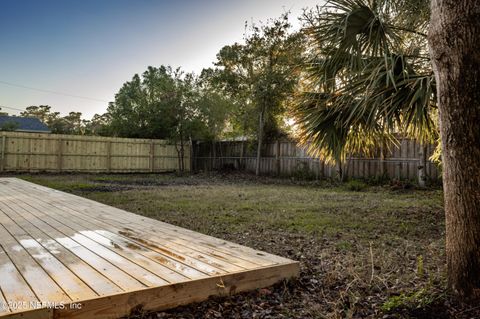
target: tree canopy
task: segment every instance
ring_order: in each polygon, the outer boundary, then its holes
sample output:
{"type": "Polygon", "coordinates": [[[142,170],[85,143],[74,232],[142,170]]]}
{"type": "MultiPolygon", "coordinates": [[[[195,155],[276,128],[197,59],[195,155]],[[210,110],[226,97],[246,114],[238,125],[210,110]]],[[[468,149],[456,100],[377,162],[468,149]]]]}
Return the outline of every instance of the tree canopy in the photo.
{"type": "Polygon", "coordinates": [[[259,138],[260,130],[266,138],[272,138],[283,134],[282,129],[282,120],[287,109],[287,102],[292,95],[298,79],[297,67],[299,63],[303,47],[303,34],[291,30],[288,14],[284,14],[280,17],[259,25],[247,25],[243,43],[236,43],[224,46],[217,55],[216,68],[204,70],[203,75],[223,94],[228,96],[236,102],[236,107],[231,120],[232,129],[239,135],[259,138]]]}
{"type": "Polygon", "coordinates": [[[309,144],[312,153],[332,162],[345,161],[346,154],[358,152],[368,153],[385,140],[395,141],[395,134],[399,133],[416,138],[423,142],[432,141],[437,137],[435,83],[427,48],[425,31],[429,14],[427,1],[409,0],[402,1],[332,0],[324,6],[305,12],[303,19],[308,40],[307,52],[303,65],[304,72],[293,113],[299,126],[299,134],[303,142],[309,144]]]}
{"type": "Polygon", "coordinates": [[[36,116],[46,123],[54,133],[89,134],[180,140],[196,139],[213,140],[228,137],[254,138],[258,140],[258,156],[265,139],[275,138],[286,134],[285,122],[292,116],[296,121],[296,133],[304,144],[310,146],[310,153],[331,162],[341,163],[348,154],[360,152],[367,154],[386,141],[395,141],[397,132],[427,142],[435,140],[438,136],[434,78],[426,44],[426,31],[429,15],[428,0],[331,0],[324,5],[305,11],[302,18],[303,28],[299,31],[292,30],[288,13],[260,24],[246,24],[243,42],[225,45],[218,53],[213,68],[204,69],[199,76],[169,66],[149,67],[141,74],[136,74],[121,87],[104,115],[97,114],[90,120],[83,120],[80,113],[74,112],[62,117],[58,112],[52,112],[49,106],[33,106],[21,115],[36,116]]]}
{"type": "Polygon", "coordinates": [[[20,113],[21,116],[37,118],[48,126],[52,133],[61,134],[71,134],[82,135],[86,134],[93,135],[108,135],[107,124],[108,120],[106,119],[107,115],[100,115],[96,114],[91,121],[82,119],[82,112],[71,112],[65,116],[62,117],[59,112],[53,112],[51,106],[45,105],[40,105],[38,106],[30,106],[26,108],[26,110],[20,113]],[[101,122],[98,121],[103,118],[101,122]]]}
{"type": "Polygon", "coordinates": [[[208,139],[217,138],[222,131],[229,113],[230,105],[229,100],[224,98],[212,89],[208,83],[204,82],[193,74],[186,74],[179,69],[174,69],[168,66],[162,66],[158,68],[150,67],[140,76],[135,74],[131,81],[126,82],[115,96],[115,101],[109,104],[108,111],[111,132],[115,135],[125,137],[135,137],[169,139],[175,140],[180,139],[208,139]]]}

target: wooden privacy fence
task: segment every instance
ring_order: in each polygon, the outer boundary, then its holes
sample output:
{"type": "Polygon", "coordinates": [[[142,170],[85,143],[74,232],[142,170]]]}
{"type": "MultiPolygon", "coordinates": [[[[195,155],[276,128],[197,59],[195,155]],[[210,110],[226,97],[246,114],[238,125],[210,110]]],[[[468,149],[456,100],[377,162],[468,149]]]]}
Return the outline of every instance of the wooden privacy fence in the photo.
{"type": "MultiPolygon", "coordinates": [[[[15,171],[26,171],[30,172],[45,171],[68,172],[157,172],[174,171],[179,169],[179,162],[176,147],[163,140],[117,138],[67,135],[45,134],[12,132],[1,132],[1,145],[0,172],[15,171]]],[[[190,170],[190,152],[189,145],[186,146],[184,160],[185,170],[190,170]]]]}
{"type": "MultiPolygon", "coordinates": [[[[434,180],[439,179],[441,174],[437,166],[428,160],[434,150],[434,145],[422,146],[414,140],[404,138],[399,140],[398,146],[392,145],[376,150],[374,158],[360,155],[350,156],[343,165],[343,172],[347,177],[360,178],[369,178],[384,177],[392,179],[417,180],[421,174],[425,174],[426,179],[434,180]]],[[[337,173],[335,167],[327,164],[317,158],[313,158],[308,155],[305,148],[299,147],[295,141],[277,141],[271,143],[267,143],[262,150],[262,156],[260,160],[260,173],[265,174],[287,176],[301,176],[311,178],[328,178],[335,177],[337,173]]],[[[214,147],[212,142],[198,142],[193,145],[193,170],[237,169],[255,172],[256,164],[256,142],[246,142],[236,141],[234,142],[217,142],[214,147]]]]}

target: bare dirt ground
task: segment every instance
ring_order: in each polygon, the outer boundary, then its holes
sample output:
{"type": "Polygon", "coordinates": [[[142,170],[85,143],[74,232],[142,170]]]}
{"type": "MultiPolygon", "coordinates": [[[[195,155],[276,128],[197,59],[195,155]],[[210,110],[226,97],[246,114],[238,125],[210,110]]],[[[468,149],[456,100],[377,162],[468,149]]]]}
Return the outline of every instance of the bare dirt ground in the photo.
{"type": "Polygon", "coordinates": [[[417,190],[413,188],[406,189],[401,183],[383,186],[369,186],[359,183],[335,184],[331,182],[305,182],[268,178],[257,178],[249,175],[231,174],[196,175],[179,177],[172,174],[143,175],[29,175],[17,176],[30,181],[83,196],[136,213],[296,260],[301,261],[301,274],[298,280],[280,283],[273,287],[222,298],[212,298],[204,302],[157,313],[134,313],[130,318],[480,318],[480,307],[465,305],[452,301],[445,288],[444,223],[441,189],[417,190]]]}

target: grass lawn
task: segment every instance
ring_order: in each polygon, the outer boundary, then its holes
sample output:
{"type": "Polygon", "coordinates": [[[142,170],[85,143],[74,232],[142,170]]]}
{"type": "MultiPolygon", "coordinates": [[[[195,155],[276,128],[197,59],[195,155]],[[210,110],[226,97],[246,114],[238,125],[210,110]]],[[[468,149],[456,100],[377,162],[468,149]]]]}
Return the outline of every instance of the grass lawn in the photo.
{"type": "Polygon", "coordinates": [[[295,281],[227,298],[219,298],[162,313],[136,315],[143,318],[346,318],[378,317],[382,318],[419,317],[446,318],[452,316],[469,318],[472,312],[452,303],[445,293],[444,221],[441,190],[395,190],[390,187],[368,187],[360,191],[351,191],[345,186],[335,186],[330,183],[300,182],[242,175],[199,175],[180,177],[169,174],[151,175],[21,175],[23,179],[64,191],[71,192],[110,205],[197,231],[297,260],[301,262],[301,277],[295,281]]]}

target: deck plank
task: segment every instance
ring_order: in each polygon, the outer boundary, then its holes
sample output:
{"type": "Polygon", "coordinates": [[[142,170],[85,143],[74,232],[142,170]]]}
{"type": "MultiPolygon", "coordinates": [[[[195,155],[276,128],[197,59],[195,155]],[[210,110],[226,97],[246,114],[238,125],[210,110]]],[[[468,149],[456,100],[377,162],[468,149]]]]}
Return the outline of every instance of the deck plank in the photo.
{"type": "MultiPolygon", "coordinates": [[[[209,236],[159,221],[137,215],[109,206],[86,199],[70,194],[63,193],[57,191],[49,200],[53,205],[61,203],[83,214],[92,214],[99,219],[106,219],[121,226],[128,231],[134,228],[142,232],[146,230],[156,236],[162,236],[162,233],[171,236],[164,239],[175,242],[180,242],[186,245],[191,245],[193,240],[197,249],[201,249],[214,256],[222,256],[227,258],[231,258],[236,262],[251,267],[257,265],[269,265],[274,261],[280,263],[288,261],[288,259],[259,251],[246,247],[209,236]]],[[[48,189],[41,186],[35,186],[35,189],[42,191],[48,191],[48,189]]]]}
{"type": "MultiPolygon", "coordinates": [[[[261,258],[260,262],[253,262],[248,259],[254,258],[258,260],[258,254],[267,255],[257,251],[252,250],[256,255],[252,257],[251,255],[244,256],[242,252],[238,253],[229,251],[225,252],[223,248],[218,248],[214,245],[210,243],[202,245],[196,240],[194,241],[190,238],[164,228],[165,223],[161,223],[158,227],[151,227],[152,219],[150,223],[136,225],[135,220],[124,220],[120,214],[116,213],[112,215],[96,207],[87,206],[82,208],[82,203],[74,201],[71,199],[62,201],[50,199],[47,202],[52,206],[56,206],[84,216],[94,214],[92,217],[119,228],[117,232],[128,239],[133,239],[138,243],[142,243],[150,247],[155,247],[162,243],[167,243],[170,249],[183,249],[184,253],[186,248],[194,251],[192,257],[230,271],[235,271],[251,267],[266,266],[271,265],[273,261],[267,261],[261,258]],[[195,248],[189,248],[193,244],[195,244],[195,248]]],[[[31,190],[27,196],[34,196],[35,190],[31,190]]],[[[41,201],[45,194],[36,198],[41,201]]],[[[226,241],[221,241],[222,245],[226,244],[226,241]]],[[[239,245],[230,244],[235,247],[239,247],[239,245]]],[[[280,261],[284,262],[283,257],[280,261]]]]}
{"type": "Polygon", "coordinates": [[[82,235],[73,229],[66,226],[50,217],[48,214],[39,210],[32,206],[27,205],[20,201],[16,201],[16,205],[24,209],[34,216],[36,218],[40,219],[58,231],[62,233],[62,235],[74,241],[76,244],[81,245],[97,255],[102,257],[111,263],[116,265],[125,272],[129,274],[147,287],[166,284],[168,282],[134,263],[111,250],[106,248],[82,235]]]}
{"type": "Polygon", "coordinates": [[[4,309],[8,308],[11,311],[16,311],[18,308],[27,310],[32,308],[30,301],[31,302],[38,302],[39,300],[13,263],[9,258],[1,246],[0,248],[0,279],[0,288],[6,300],[1,302],[6,302],[7,307],[1,307],[4,309]]]}
{"type": "Polygon", "coordinates": [[[0,225],[0,244],[5,252],[18,269],[21,275],[24,277],[40,300],[49,300],[53,302],[67,302],[72,301],[62,289],[49,275],[16,240],[7,230],[4,225],[0,225]]]}
{"type": "Polygon", "coordinates": [[[22,216],[7,206],[0,203],[0,210],[11,218],[15,220],[17,224],[23,228],[29,235],[33,237],[47,250],[54,253],[57,258],[99,295],[105,295],[123,292],[122,289],[92,267],[57,242],[22,216]]]}
{"type": "Polygon", "coordinates": [[[82,240],[82,236],[94,241],[99,244],[114,251],[118,254],[134,262],[161,277],[164,277],[170,281],[178,282],[187,279],[203,278],[209,275],[184,264],[180,263],[169,257],[146,249],[142,249],[132,241],[122,240],[122,238],[105,230],[103,225],[96,225],[75,217],[75,215],[66,213],[65,211],[53,206],[47,207],[40,202],[36,202],[35,207],[40,208],[50,217],[60,223],[78,232],[81,236],[74,238],[86,246],[90,245],[89,241],[82,240]]]}
{"type": "Polygon", "coordinates": [[[7,301],[4,297],[4,295],[0,287],[0,315],[8,313],[10,313],[10,308],[7,301]]]}
{"type": "Polygon", "coordinates": [[[30,255],[49,275],[65,292],[72,300],[78,300],[92,298],[98,295],[91,289],[80,279],[65,266],[49,251],[44,248],[40,243],[30,236],[21,228],[16,224],[6,215],[2,212],[0,207],[0,223],[9,230],[15,239],[30,255]]]}
{"type": "MultiPolygon", "coordinates": [[[[156,254],[151,253],[156,252],[167,258],[171,257],[201,271],[215,275],[223,273],[226,271],[237,271],[245,269],[223,261],[222,257],[213,257],[201,254],[191,249],[187,246],[171,244],[169,242],[175,240],[171,238],[160,236],[161,242],[155,242],[155,238],[151,236],[145,236],[145,234],[136,234],[142,238],[136,237],[132,233],[128,237],[120,234],[128,233],[132,230],[123,228],[117,228],[107,223],[107,221],[100,222],[76,211],[67,206],[55,204],[56,205],[49,205],[50,209],[61,208],[65,211],[71,219],[92,231],[94,228],[96,232],[110,239],[116,243],[120,243],[122,247],[125,246],[135,245],[139,251],[146,252],[153,258],[158,258],[156,254]],[[137,241],[132,240],[132,237],[137,239],[137,241]],[[138,248],[143,246],[143,250],[138,248]],[[98,229],[100,226],[103,230],[98,229]]],[[[30,193],[29,197],[34,197],[42,202],[42,197],[37,197],[30,193]]]]}
{"type": "Polygon", "coordinates": [[[58,318],[71,319],[96,318],[96,319],[119,318],[136,306],[141,302],[145,309],[151,309],[157,311],[165,310],[194,302],[199,302],[204,300],[211,296],[228,296],[232,294],[272,285],[284,278],[290,278],[298,276],[298,265],[294,263],[284,264],[286,265],[261,268],[235,273],[231,273],[225,276],[218,277],[218,276],[192,281],[185,285],[180,284],[163,286],[125,294],[116,295],[109,298],[100,298],[86,301],[80,311],[70,311],[67,309],[60,314],[58,318]]]}
{"type": "Polygon", "coordinates": [[[297,276],[299,271],[298,263],[290,260],[138,215],[73,195],[57,191],[13,178],[0,178],[0,304],[29,301],[41,303],[57,301],[78,302],[77,306],[54,309],[33,307],[18,309],[0,309],[0,319],[36,318],[83,319],[90,318],[109,319],[122,317],[141,305],[146,310],[161,310],[203,300],[212,295],[225,295],[267,286],[279,281],[297,276]]]}
{"type": "Polygon", "coordinates": [[[125,291],[129,291],[133,289],[142,289],[147,287],[143,284],[103,258],[95,254],[88,249],[73,240],[41,220],[30,214],[29,211],[17,206],[14,204],[9,204],[17,211],[24,216],[27,216],[32,223],[40,229],[45,230],[49,235],[53,236],[54,240],[77,256],[88,264],[92,265],[97,271],[102,269],[102,273],[125,291]]]}

